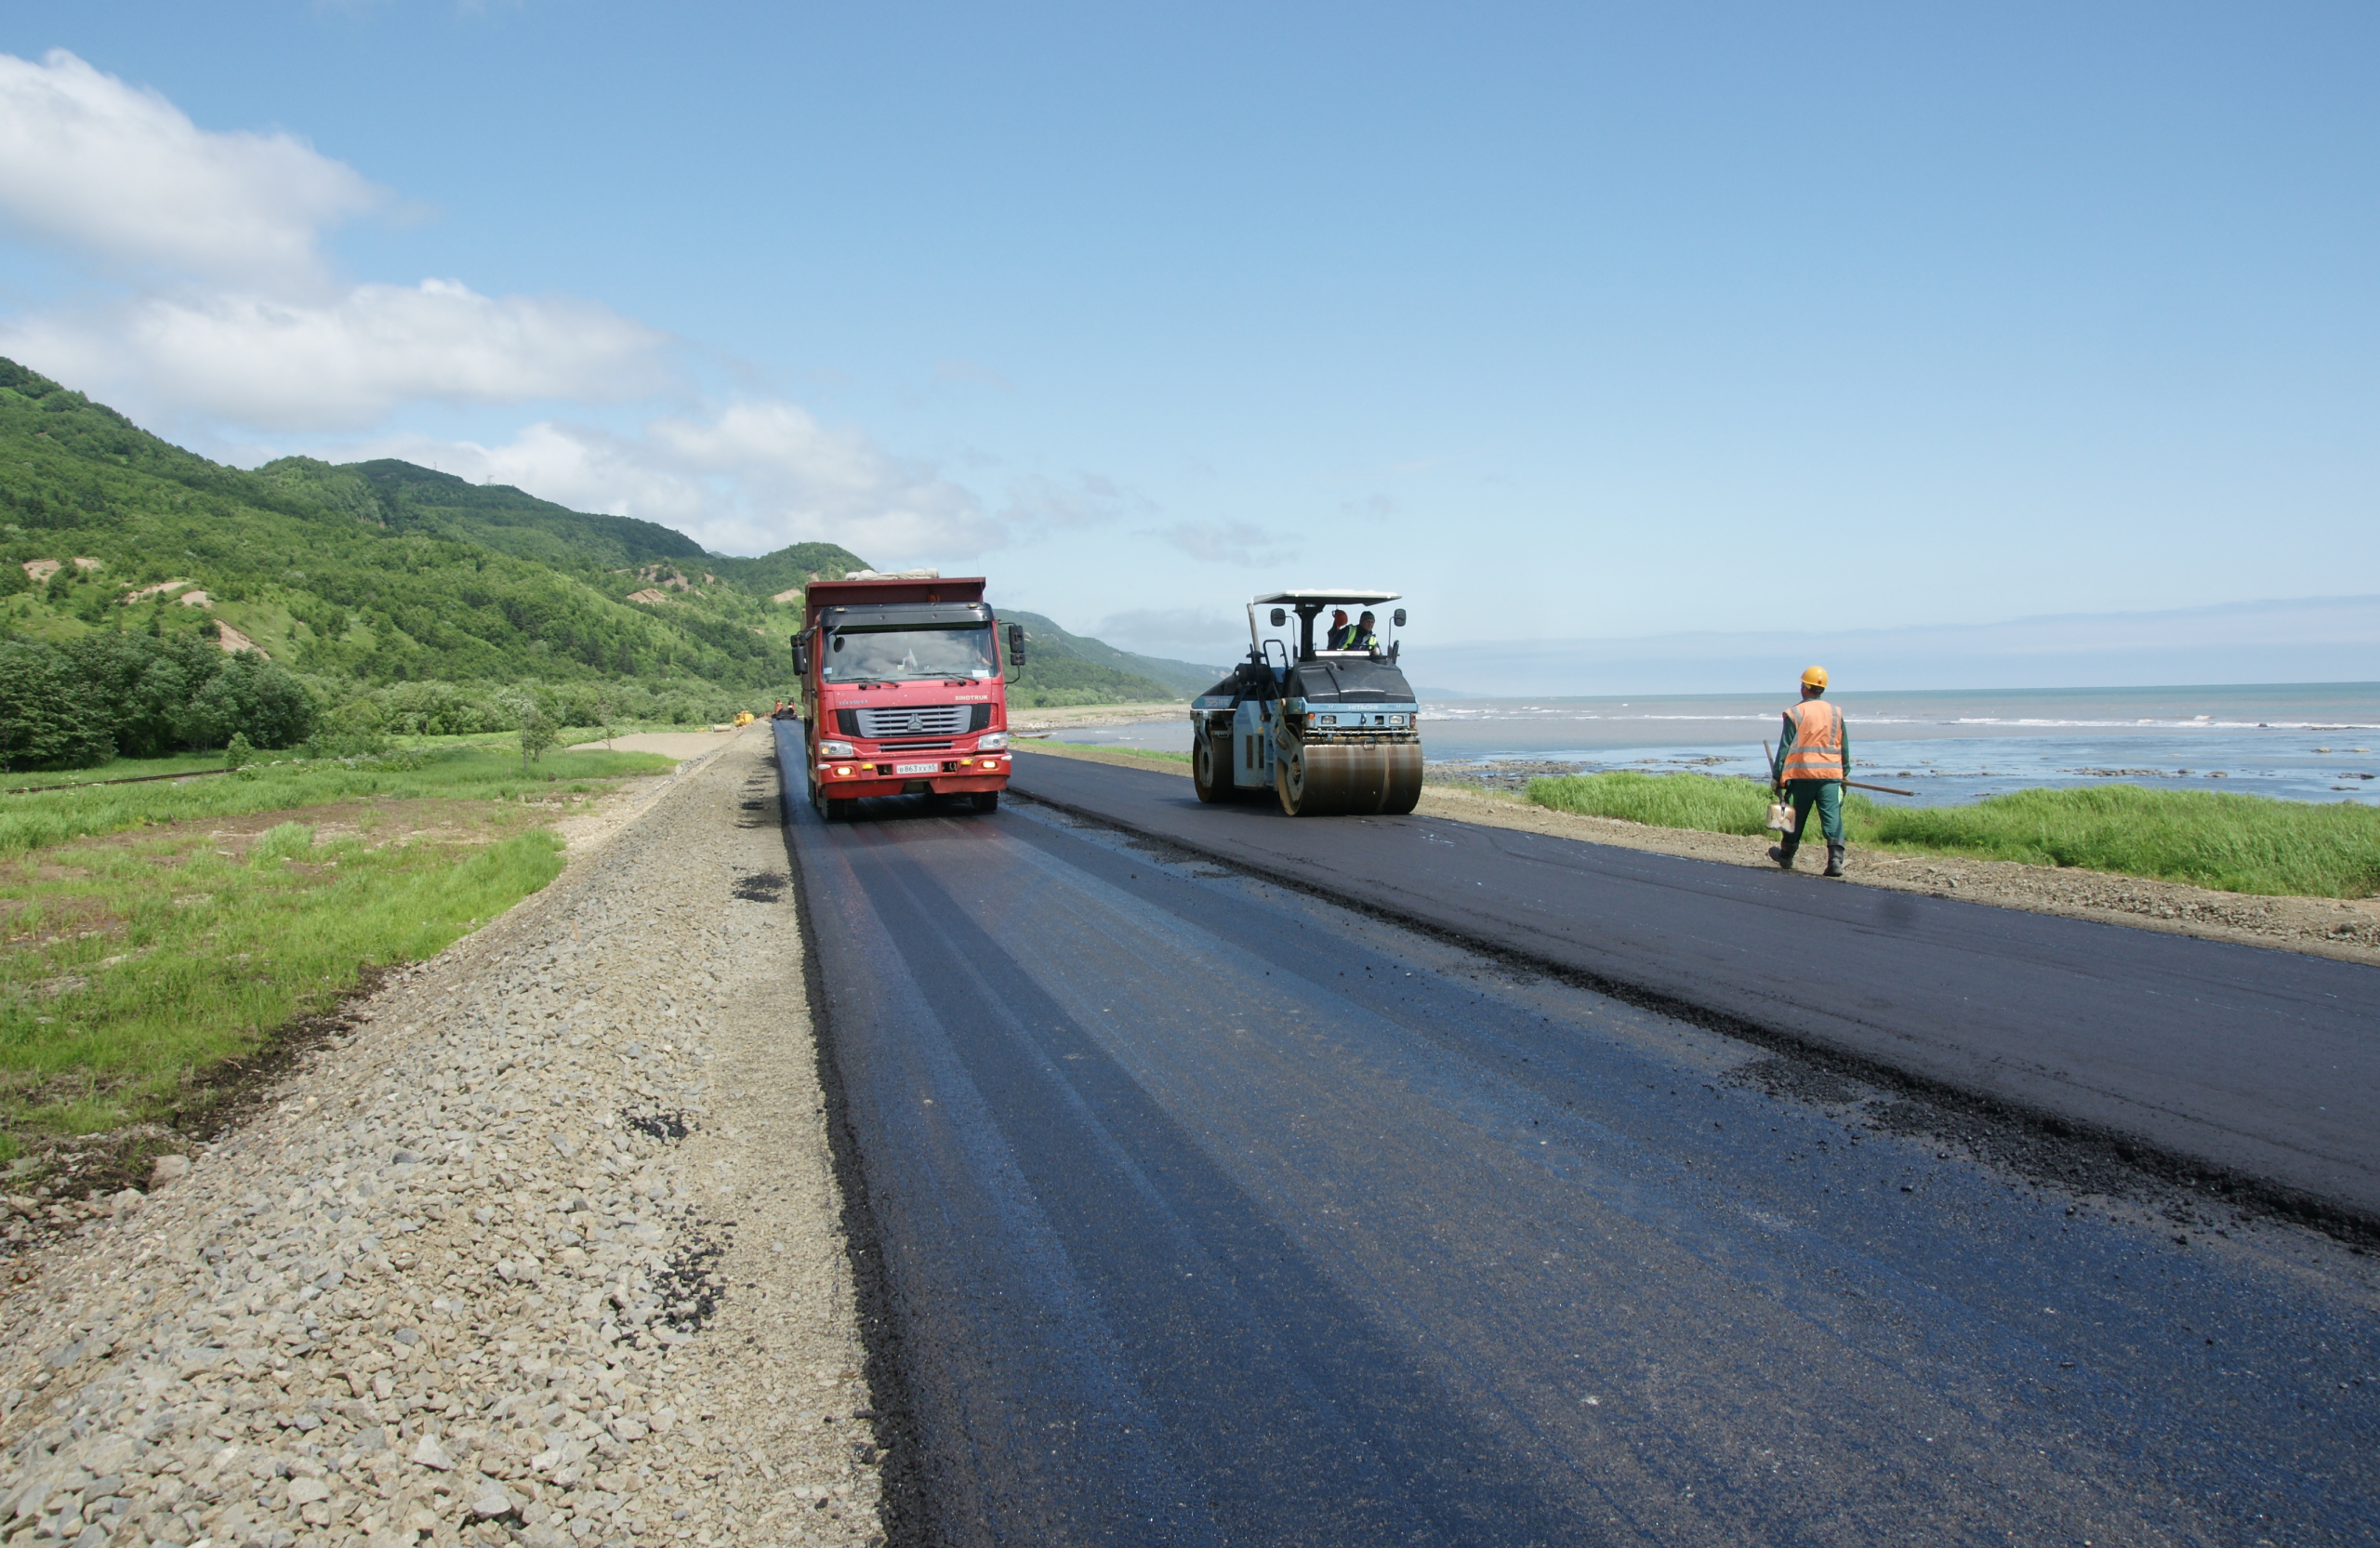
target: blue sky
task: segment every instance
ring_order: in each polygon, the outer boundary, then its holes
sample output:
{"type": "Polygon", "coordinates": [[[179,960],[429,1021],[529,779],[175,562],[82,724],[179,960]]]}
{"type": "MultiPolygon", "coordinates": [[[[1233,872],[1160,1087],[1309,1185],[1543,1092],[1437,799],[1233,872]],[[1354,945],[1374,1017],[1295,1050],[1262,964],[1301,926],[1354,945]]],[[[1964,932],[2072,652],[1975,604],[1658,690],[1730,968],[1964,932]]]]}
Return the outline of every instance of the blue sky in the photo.
{"type": "Polygon", "coordinates": [[[575,504],[667,520],[726,552],[828,536],[879,562],[985,571],[1000,599],[1137,648],[1207,658],[1230,652],[1237,603],[1275,586],[1340,582],[1407,590],[1416,650],[1486,641],[1924,627],[2380,591],[2380,13],[2367,7],[1174,7],[99,4],[1,19],[0,347],[211,456],[402,455],[575,504]]]}

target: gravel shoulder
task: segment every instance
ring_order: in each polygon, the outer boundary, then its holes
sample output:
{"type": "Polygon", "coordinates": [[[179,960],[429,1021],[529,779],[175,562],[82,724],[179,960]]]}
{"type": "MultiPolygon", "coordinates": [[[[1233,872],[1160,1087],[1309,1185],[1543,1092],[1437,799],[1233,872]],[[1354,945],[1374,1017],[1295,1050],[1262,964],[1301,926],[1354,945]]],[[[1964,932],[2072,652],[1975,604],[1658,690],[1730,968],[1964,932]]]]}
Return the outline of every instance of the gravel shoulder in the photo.
{"type": "MultiPolygon", "coordinates": [[[[1914,855],[1853,846],[1849,879],[1863,885],[1941,896],[2002,906],[2380,965],[2380,901],[2254,896],[2153,880],[1990,860],[1914,855]]],[[[1736,865],[1767,867],[1768,839],[1656,827],[1618,819],[1577,815],[1535,806],[1517,795],[1458,786],[1428,785],[1418,808],[1419,814],[1736,865]]],[[[1124,750],[1036,742],[1031,751],[1189,775],[1187,762],[1143,758],[1124,750]]]]}
{"type": "Polygon", "coordinates": [[[704,730],[688,732],[651,733],[627,733],[609,738],[599,737],[574,744],[574,751],[593,749],[650,752],[683,760],[700,759],[717,751],[733,733],[704,730]]]}
{"type": "Polygon", "coordinates": [[[1008,721],[1012,730],[1020,732],[1038,732],[1083,727],[1119,725],[1184,718],[1187,713],[1186,703],[1177,702],[1132,705],[1098,705],[1036,708],[1012,708],[1008,721]]]}
{"type": "Polygon", "coordinates": [[[878,1448],[806,994],[765,721],[574,831],[564,875],[500,920],[353,1004],[253,1120],[140,1192],[34,1211],[64,1233],[20,1255],[0,1316],[0,1532],[11,1544],[620,1543],[879,1543],[878,1448]]]}

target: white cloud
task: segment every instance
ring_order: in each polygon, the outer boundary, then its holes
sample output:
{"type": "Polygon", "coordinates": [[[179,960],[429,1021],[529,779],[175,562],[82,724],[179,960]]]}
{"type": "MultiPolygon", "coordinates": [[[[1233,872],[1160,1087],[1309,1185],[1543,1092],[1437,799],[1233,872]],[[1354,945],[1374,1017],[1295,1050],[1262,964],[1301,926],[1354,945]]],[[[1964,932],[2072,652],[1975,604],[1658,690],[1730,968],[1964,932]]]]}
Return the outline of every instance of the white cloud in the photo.
{"type": "Polygon", "coordinates": [[[1250,523],[1212,523],[1184,522],[1146,533],[1200,561],[1250,567],[1274,565],[1296,557],[1296,549],[1281,544],[1274,534],[1250,523]]]}
{"type": "Polygon", "coordinates": [[[1129,515],[1144,515],[1155,510],[1151,501],[1106,478],[1092,474],[1078,474],[1069,481],[1031,474],[1011,481],[1002,518],[1021,529],[1042,531],[1081,528],[1107,523],[1129,515]]]}
{"type": "Polygon", "coordinates": [[[353,170],[289,135],[203,131],[165,98],[99,72],[71,53],[56,49],[39,63],[0,54],[0,215],[24,234],[119,263],[148,265],[247,284],[287,284],[319,279],[318,236],[322,229],[384,203],[388,195],[353,170]]]}
{"type": "Polygon", "coordinates": [[[58,50],[37,63],[0,54],[0,229],[82,259],[101,259],[132,292],[62,303],[0,325],[0,351],[142,417],[199,417],[271,432],[364,428],[406,403],[500,404],[544,400],[612,401],[650,395],[668,384],[669,337],[596,303],[564,297],[483,297],[458,282],[430,279],[413,285],[336,282],[320,256],[320,237],[331,225],[385,203],[389,196],[355,171],[288,135],[203,130],[169,102],[58,50]]]}
{"type": "MultiPolygon", "coordinates": [[[[89,293],[0,323],[0,351],[143,418],[209,422],[223,438],[258,445],[289,434],[367,431],[401,406],[654,400],[674,386],[672,337],[595,302],[565,297],[483,296],[451,279],[409,285],[343,281],[322,259],[323,233],[390,198],[357,172],[288,135],[204,130],[170,102],[58,51],[35,63],[0,54],[0,232],[99,265],[104,281],[89,293]]],[[[662,415],[628,435],[548,418],[499,444],[385,439],[345,455],[394,455],[517,486],[573,507],[666,522],[720,551],[760,551],[806,538],[838,540],[879,564],[958,562],[1043,531],[1088,526],[1150,508],[1098,477],[1016,479],[997,512],[935,467],[895,456],[855,430],[826,428],[792,403],[757,398],[706,415],[662,415]]],[[[1008,389],[1006,378],[972,362],[949,361],[938,372],[944,380],[1008,389]]]]}
{"type": "Polygon", "coordinates": [[[1124,648],[1159,656],[1219,663],[1235,660],[1250,647],[1245,613],[1201,609],[1141,609],[1119,612],[1104,618],[1090,631],[1093,636],[1124,648]]]}
{"type": "Polygon", "coordinates": [[[397,456],[475,480],[509,483],[568,507],[654,520],[684,531],[716,552],[762,552],[801,540],[833,540],[883,567],[968,560],[1012,540],[1014,526],[987,513],[975,496],[926,464],[892,456],[859,431],[826,428],[797,405],[774,399],[733,404],[713,417],[662,417],[635,436],[550,421],[530,426],[509,443],[495,446],[408,440],[346,448],[339,456],[397,456]]]}
{"type": "Polygon", "coordinates": [[[358,284],[325,301],[294,301],[231,292],[148,297],[119,304],[37,315],[14,325],[0,325],[0,349],[55,377],[133,405],[163,407],[276,430],[364,428],[408,401],[504,403],[541,399],[616,400],[645,396],[667,382],[668,337],[593,302],[563,298],[483,297],[455,282],[431,280],[416,286],[358,284]]]}

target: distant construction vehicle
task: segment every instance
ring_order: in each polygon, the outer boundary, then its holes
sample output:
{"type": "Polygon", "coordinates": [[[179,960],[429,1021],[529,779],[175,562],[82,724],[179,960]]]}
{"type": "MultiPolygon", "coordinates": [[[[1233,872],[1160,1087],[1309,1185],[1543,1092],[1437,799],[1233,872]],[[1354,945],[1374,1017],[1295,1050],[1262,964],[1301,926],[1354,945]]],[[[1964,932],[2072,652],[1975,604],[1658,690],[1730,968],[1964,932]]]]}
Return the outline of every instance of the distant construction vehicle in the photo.
{"type": "MultiPolygon", "coordinates": [[[[1317,647],[1316,620],[1327,609],[1374,608],[1399,599],[1394,592],[1329,589],[1288,590],[1259,596],[1249,606],[1251,645],[1247,660],[1192,705],[1194,784],[1200,800],[1212,803],[1250,798],[1269,789],[1288,815],[1410,813],[1419,800],[1422,771],[1418,699],[1398,665],[1401,645],[1384,629],[1363,635],[1353,626],[1330,629],[1317,647]]],[[[1408,615],[1402,607],[1390,615],[1390,629],[1403,628],[1408,615]]]]}

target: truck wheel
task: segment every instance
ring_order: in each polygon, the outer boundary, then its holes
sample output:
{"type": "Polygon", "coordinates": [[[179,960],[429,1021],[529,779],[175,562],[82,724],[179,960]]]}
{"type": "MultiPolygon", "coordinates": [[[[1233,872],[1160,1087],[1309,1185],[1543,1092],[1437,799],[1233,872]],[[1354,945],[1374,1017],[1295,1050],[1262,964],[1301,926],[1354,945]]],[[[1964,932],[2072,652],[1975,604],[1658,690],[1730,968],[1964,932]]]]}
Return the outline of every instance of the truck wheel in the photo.
{"type": "Polygon", "coordinates": [[[997,810],[999,800],[999,792],[996,791],[971,792],[969,799],[972,811],[979,814],[988,814],[997,810]]]}
{"type": "Polygon", "coordinates": [[[1194,787],[1200,801],[1209,804],[1229,801],[1234,797],[1227,743],[1210,734],[1201,734],[1194,750],[1194,787]]]}

